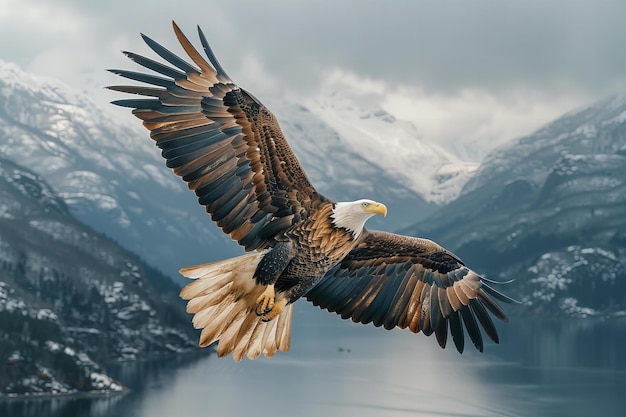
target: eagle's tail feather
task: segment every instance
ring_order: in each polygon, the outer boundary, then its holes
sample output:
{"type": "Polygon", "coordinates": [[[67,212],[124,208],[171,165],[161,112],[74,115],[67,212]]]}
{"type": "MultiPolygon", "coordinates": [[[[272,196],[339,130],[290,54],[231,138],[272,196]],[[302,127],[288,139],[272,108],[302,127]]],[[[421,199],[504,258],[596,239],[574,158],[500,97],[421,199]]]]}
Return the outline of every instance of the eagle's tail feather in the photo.
{"type": "Polygon", "coordinates": [[[195,280],[181,290],[180,295],[183,299],[188,300],[187,312],[193,314],[193,324],[195,328],[202,328],[199,344],[204,347],[218,341],[217,351],[219,358],[232,353],[235,360],[239,361],[245,356],[254,360],[262,354],[268,357],[273,356],[277,350],[288,351],[290,347],[290,341],[293,304],[287,304],[279,316],[268,322],[264,322],[255,314],[256,302],[266,286],[257,285],[253,275],[264,253],[251,253],[239,257],[217,262],[183,268],[179,273],[195,280]]]}

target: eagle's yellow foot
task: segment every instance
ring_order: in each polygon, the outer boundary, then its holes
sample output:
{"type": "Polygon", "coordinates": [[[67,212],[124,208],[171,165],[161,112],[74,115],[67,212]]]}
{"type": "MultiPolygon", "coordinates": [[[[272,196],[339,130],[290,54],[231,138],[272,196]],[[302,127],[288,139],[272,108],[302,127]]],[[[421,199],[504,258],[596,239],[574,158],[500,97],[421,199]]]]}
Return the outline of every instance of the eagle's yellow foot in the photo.
{"type": "Polygon", "coordinates": [[[255,311],[258,316],[261,316],[271,311],[274,306],[275,293],[274,288],[274,284],[269,284],[265,289],[263,293],[257,298],[256,303],[256,307],[255,311]]]}
{"type": "Polygon", "coordinates": [[[265,322],[268,322],[280,315],[287,303],[287,300],[288,299],[284,298],[277,301],[273,304],[273,308],[269,311],[265,313],[261,316],[261,320],[265,322]]]}

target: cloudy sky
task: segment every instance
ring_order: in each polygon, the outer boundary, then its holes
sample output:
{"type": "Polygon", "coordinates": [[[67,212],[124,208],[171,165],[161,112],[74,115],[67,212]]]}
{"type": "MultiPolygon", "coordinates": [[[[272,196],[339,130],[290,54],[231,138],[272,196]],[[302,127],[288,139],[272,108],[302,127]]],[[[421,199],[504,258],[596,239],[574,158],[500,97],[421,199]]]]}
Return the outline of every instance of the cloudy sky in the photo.
{"type": "Polygon", "coordinates": [[[196,24],[201,25],[220,61],[232,78],[265,102],[287,99],[301,102],[320,93],[331,82],[370,88],[380,93],[381,105],[397,117],[411,120],[426,137],[444,144],[453,141],[473,141],[494,144],[525,134],[569,110],[612,94],[626,92],[626,1],[529,0],[519,1],[489,0],[456,1],[412,0],[249,0],[195,0],[183,1],[110,0],[101,2],[78,0],[0,0],[0,60],[15,62],[28,72],[55,77],[74,87],[88,92],[104,104],[113,97],[100,87],[119,82],[103,68],[134,68],[118,51],[127,50],[150,54],[138,35],[141,31],[167,46],[176,47],[170,23],[173,19],[194,39],[196,24]]]}

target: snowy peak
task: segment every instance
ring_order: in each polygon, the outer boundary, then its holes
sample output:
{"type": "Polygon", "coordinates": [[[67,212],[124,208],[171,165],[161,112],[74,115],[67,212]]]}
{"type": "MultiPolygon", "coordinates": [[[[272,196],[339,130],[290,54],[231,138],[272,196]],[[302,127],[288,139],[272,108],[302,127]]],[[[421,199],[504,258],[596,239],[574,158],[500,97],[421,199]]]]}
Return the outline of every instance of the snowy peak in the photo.
{"type": "Polygon", "coordinates": [[[15,95],[16,91],[27,93],[30,97],[64,103],[72,102],[78,104],[84,101],[80,94],[73,94],[71,90],[61,82],[55,79],[31,74],[25,72],[18,66],[12,63],[0,60],[0,78],[2,81],[2,86],[0,89],[0,94],[7,99],[11,98],[20,99],[20,95],[15,95]]]}
{"type": "MultiPolygon", "coordinates": [[[[27,131],[20,135],[20,140],[26,140],[26,144],[17,143],[16,137],[7,137],[7,143],[0,144],[9,156],[13,153],[14,147],[26,152],[25,159],[46,154],[55,159],[60,165],[65,165],[69,162],[79,162],[77,157],[87,160],[108,171],[119,171],[119,164],[136,165],[135,158],[141,155],[141,163],[160,163],[158,155],[150,141],[135,139],[139,135],[145,136],[145,132],[138,126],[126,123],[120,123],[112,113],[103,110],[86,95],[76,91],[56,80],[26,73],[14,64],[0,61],[0,120],[4,125],[15,124],[8,133],[18,132],[20,128],[27,131]],[[27,127],[38,130],[41,135],[45,136],[45,146],[36,142],[28,133],[27,127]]],[[[164,175],[158,179],[175,189],[173,177],[164,175]]],[[[56,164],[45,168],[49,173],[58,170],[60,166],[56,164]]]]}
{"type": "Polygon", "coordinates": [[[346,86],[338,80],[325,86],[317,97],[306,102],[307,108],[339,134],[354,153],[384,169],[399,180],[403,184],[417,193],[427,201],[439,204],[448,202],[456,198],[465,183],[477,168],[478,163],[465,161],[435,143],[430,143],[411,122],[398,119],[380,106],[383,101],[382,93],[374,88],[366,88],[360,90],[354,86],[346,86]]]}

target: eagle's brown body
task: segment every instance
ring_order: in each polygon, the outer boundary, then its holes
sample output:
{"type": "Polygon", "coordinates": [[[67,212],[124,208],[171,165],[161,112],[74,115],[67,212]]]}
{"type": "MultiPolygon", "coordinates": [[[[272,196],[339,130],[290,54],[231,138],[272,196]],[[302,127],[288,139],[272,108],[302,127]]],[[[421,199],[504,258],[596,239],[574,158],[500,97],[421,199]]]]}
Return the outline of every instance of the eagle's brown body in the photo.
{"type": "Polygon", "coordinates": [[[249,253],[240,257],[181,269],[182,274],[195,280],[181,291],[196,328],[201,328],[200,345],[207,346],[218,340],[218,355],[232,354],[236,360],[274,355],[276,350],[289,350],[293,303],[303,296],[314,304],[354,321],[388,328],[405,328],[428,335],[434,333],[439,344],[445,347],[449,331],[459,352],[464,348],[464,328],[479,351],[483,346],[481,328],[496,343],[499,337],[489,312],[503,321],[507,318],[495,299],[507,302],[512,301],[491,287],[488,281],[465,266],[461,260],[432,241],[365,229],[364,224],[371,215],[387,213],[384,205],[368,200],[336,203],[316,191],[287,142],[274,115],[258,100],[235,84],[218,63],[201,31],[200,39],[209,64],[174,23],[174,32],[193,65],[144,35],[144,40],[168,65],[130,52],[124,54],[154,74],[122,70],[112,72],[144,84],[108,87],[114,90],[144,96],[137,99],[116,100],[115,104],[131,108],[151,134],[170,168],[185,181],[217,225],[249,253]]]}
{"type": "Polygon", "coordinates": [[[355,237],[348,230],[335,228],[330,219],[332,213],[333,203],[327,202],[321,205],[319,209],[312,212],[307,220],[285,233],[286,237],[292,246],[302,249],[294,251],[294,256],[276,282],[276,291],[285,292],[290,302],[295,301],[311,289],[324,275],[329,270],[345,257],[352,249],[356,243],[355,237]]]}

